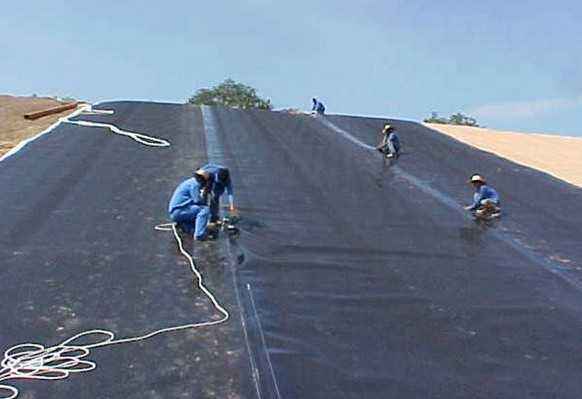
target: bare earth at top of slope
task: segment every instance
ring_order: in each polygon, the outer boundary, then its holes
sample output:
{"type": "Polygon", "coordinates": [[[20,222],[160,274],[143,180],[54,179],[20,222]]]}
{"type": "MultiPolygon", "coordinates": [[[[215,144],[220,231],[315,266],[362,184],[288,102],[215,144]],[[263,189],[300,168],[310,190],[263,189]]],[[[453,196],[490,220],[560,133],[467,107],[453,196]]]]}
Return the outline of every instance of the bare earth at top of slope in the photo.
{"type": "Polygon", "coordinates": [[[65,104],[52,98],[36,97],[18,97],[7,95],[0,95],[0,156],[7,152],[21,141],[31,137],[44,130],[54,123],[65,114],[71,113],[71,111],[46,116],[36,120],[30,120],[24,119],[23,114],[38,111],[65,104]]]}
{"type": "Polygon", "coordinates": [[[454,138],[462,142],[526,166],[542,171],[577,186],[582,187],[582,138],[501,131],[483,128],[436,124],[425,124],[425,126],[454,138]]]}

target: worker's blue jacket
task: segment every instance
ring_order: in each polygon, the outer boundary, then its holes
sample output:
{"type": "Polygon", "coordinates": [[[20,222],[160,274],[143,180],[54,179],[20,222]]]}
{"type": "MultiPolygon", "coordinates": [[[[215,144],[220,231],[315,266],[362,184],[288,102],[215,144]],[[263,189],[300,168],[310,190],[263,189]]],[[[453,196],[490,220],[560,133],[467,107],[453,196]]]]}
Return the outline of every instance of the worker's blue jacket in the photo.
{"type": "Polygon", "coordinates": [[[400,142],[399,138],[396,133],[392,132],[389,133],[388,139],[393,145],[396,151],[399,152],[400,148],[400,142]]]}
{"type": "Polygon", "coordinates": [[[487,199],[499,204],[499,198],[498,194],[495,189],[487,185],[482,185],[474,194],[473,200],[473,204],[471,205],[470,210],[474,210],[478,209],[481,205],[482,201],[487,199]]]}
{"type": "Polygon", "coordinates": [[[206,206],[206,201],[202,196],[200,191],[202,187],[195,178],[189,178],[181,183],[175,190],[171,198],[168,209],[170,214],[177,209],[192,205],[197,205],[206,206]]]}
{"type": "Polygon", "coordinates": [[[233,196],[233,186],[230,177],[227,182],[219,181],[218,176],[219,172],[227,168],[221,165],[209,163],[199,168],[208,172],[211,176],[210,183],[209,181],[211,191],[215,194],[213,195],[220,197],[226,189],[228,196],[233,196]]]}
{"type": "Polygon", "coordinates": [[[312,111],[315,111],[320,114],[324,114],[325,110],[325,106],[319,101],[315,101],[313,102],[312,111]]]}

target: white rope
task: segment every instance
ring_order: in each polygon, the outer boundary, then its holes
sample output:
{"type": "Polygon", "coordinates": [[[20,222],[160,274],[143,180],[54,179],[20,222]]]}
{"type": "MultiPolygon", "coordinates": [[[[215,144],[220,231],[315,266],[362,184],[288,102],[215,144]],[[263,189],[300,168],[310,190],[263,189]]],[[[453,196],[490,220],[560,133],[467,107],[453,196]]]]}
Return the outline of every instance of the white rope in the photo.
{"type": "Polygon", "coordinates": [[[97,110],[92,108],[92,105],[88,104],[84,104],[80,106],[81,113],[85,115],[110,115],[114,114],[114,110],[97,110]]]}
{"type": "MultiPolygon", "coordinates": [[[[126,136],[131,138],[139,143],[149,146],[156,147],[164,147],[171,146],[169,142],[163,139],[158,138],[135,132],[128,131],[120,129],[114,125],[105,123],[85,121],[74,121],[67,118],[62,122],[85,127],[97,127],[106,128],[117,134],[126,136]]],[[[92,109],[91,105],[83,105],[81,108],[81,114],[90,115],[98,115],[105,114],[110,115],[115,112],[112,110],[96,110],[92,109]]]]}
{"type": "MultiPolygon", "coordinates": [[[[217,300],[204,284],[202,275],[197,268],[194,259],[184,248],[175,223],[159,224],[153,228],[158,231],[172,231],[182,255],[188,259],[191,271],[195,277],[194,285],[208,297],[216,310],[222,315],[219,319],[164,328],[156,330],[140,336],[116,339],[115,335],[112,331],[98,329],[90,330],[78,334],[54,346],[48,347],[35,343],[26,343],[13,346],[4,352],[4,356],[0,364],[0,382],[18,379],[41,380],[58,380],[68,378],[71,374],[92,371],[97,365],[93,361],[85,359],[90,353],[91,349],[120,344],[131,343],[146,340],[155,336],[166,333],[217,325],[226,322],[230,316],[228,312],[217,300]]],[[[62,118],[59,122],[75,124],[80,126],[109,128],[114,133],[127,136],[144,145],[156,147],[165,147],[171,145],[168,141],[138,133],[122,130],[111,124],[83,121],[71,121],[69,118],[83,114],[112,115],[114,110],[93,110],[90,104],[80,106],[78,110],[67,118],[62,118]]],[[[10,385],[0,384],[0,399],[15,399],[19,394],[18,389],[10,385]]]]}
{"type": "MultiPolygon", "coordinates": [[[[230,316],[227,311],[204,284],[202,275],[197,268],[194,259],[184,248],[175,223],[169,223],[155,226],[157,231],[172,231],[182,255],[187,258],[192,272],[195,277],[194,285],[208,297],[217,311],[222,315],[219,319],[164,328],[139,336],[119,339],[115,339],[115,335],[112,331],[98,329],[86,331],[73,336],[59,344],[49,347],[34,343],[25,343],[14,346],[5,351],[3,359],[0,363],[0,382],[17,379],[46,380],[55,380],[66,379],[73,373],[89,372],[97,367],[95,362],[85,359],[92,349],[113,345],[131,343],[146,340],[155,336],[166,333],[217,325],[226,322],[230,316]]],[[[18,389],[10,385],[0,385],[0,399],[15,399],[19,393],[18,389]]]]}

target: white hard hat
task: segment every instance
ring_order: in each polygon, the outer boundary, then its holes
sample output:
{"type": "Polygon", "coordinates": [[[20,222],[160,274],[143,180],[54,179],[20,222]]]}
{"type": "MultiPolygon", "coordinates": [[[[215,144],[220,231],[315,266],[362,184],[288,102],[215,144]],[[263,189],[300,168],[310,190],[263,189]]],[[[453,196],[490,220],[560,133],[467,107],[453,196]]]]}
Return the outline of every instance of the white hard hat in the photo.
{"type": "Polygon", "coordinates": [[[208,180],[210,176],[210,174],[209,172],[202,169],[199,169],[195,171],[194,174],[195,177],[198,176],[204,179],[204,180],[208,180]]]}
{"type": "Polygon", "coordinates": [[[477,182],[481,182],[481,183],[485,184],[486,182],[485,178],[478,174],[473,174],[475,175],[472,175],[469,181],[469,182],[473,183],[477,182]]]}

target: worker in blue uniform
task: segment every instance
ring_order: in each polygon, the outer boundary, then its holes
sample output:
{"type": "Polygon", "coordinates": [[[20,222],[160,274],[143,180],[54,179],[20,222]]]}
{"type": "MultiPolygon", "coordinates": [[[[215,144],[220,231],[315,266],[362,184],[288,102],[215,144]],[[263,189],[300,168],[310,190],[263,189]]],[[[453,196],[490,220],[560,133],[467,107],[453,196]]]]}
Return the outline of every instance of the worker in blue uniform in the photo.
{"type": "Polygon", "coordinates": [[[201,173],[180,183],[174,192],[171,198],[168,209],[171,220],[177,224],[182,230],[189,234],[193,234],[196,240],[205,240],[208,235],[208,226],[210,218],[210,210],[206,203],[205,189],[211,176],[207,173],[201,173]]]}
{"type": "Polygon", "coordinates": [[[320,115],[324,115],[325,111],[325,107],[322,102],[316,99],[318,98],[313,98],[312,101],[312,111],[315,112],[320,115]]]}
{"type": "Polygon", "coordinates": [[[485,216],[483,217],[499,216],[501,211],[500,206],[500,200],[497,191],[492,187],[488,185],[484,177],[478,174],[473,174],[469,180],[469,183],[472,184],[475,190],[472,204],[465,207],[466,210],[474,212],[476,216],[485,216]]]}
{"type": "Polygon", "coordinates": [[[381,152],[388,158],[398,158],[400,153],[400,149],[401,147],[399,138],[394,129],[390,124],[386,124],[383,129],[381,135],[381,139],[380,143],[376,148],[381,152]]]}
{"type": "Polygon", "coordinates": [[[205,190],[210,197],[210,201],[209,205],[210,209],[210,223],[219,222],[220,198],[226,191],[229,201],[229,210],[232,216],[236,211],[234,204],[234,197],[232,181],[229,170],[227,167],[217,164],[210,163],[201,167],[196,173],[207,174],[209,176],[205,190]]]}

